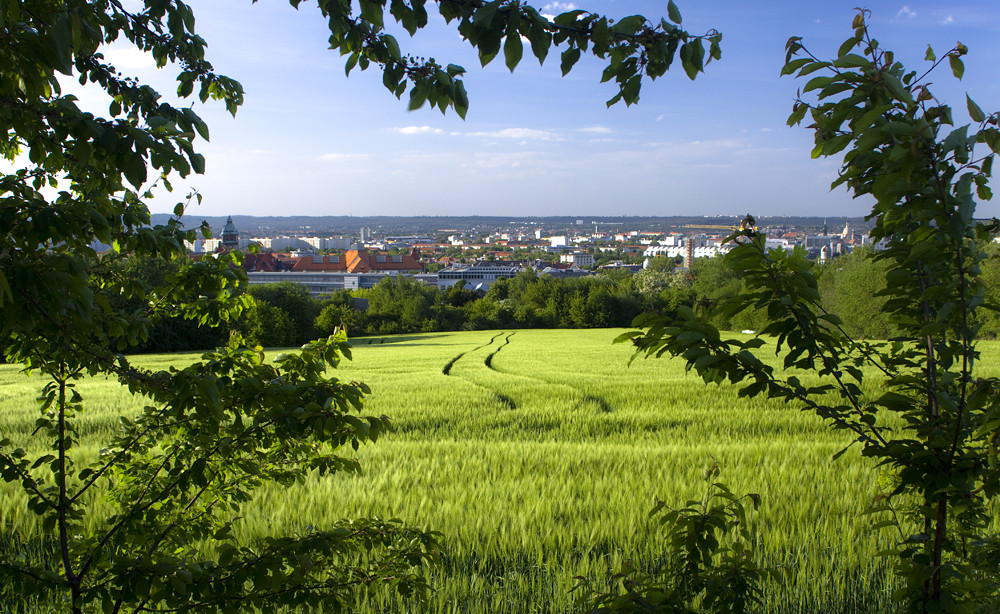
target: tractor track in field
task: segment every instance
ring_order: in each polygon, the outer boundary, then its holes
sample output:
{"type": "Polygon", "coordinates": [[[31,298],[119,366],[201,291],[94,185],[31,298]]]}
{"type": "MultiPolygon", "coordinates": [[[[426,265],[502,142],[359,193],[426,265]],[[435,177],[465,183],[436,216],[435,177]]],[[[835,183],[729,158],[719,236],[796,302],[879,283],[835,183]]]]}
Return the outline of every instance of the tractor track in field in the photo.
{"type": "MultiPolygon", "coordinates": [[[[579,395],[580,399],[577,407],[590,403],[603,413],[610,413],[614,411],[614,407],[603,397],[586,394],[567,384],[547,380],[542,378],[516,373],[512,373],[496,368],[492,362],[494,357],[502,350],[510,344],[511,339],[516,331],[507,334],[502,343],[484,359],[484,366],[498,374],[522,378],[550,386],[556,386],[570,390],[575,395],[579,395]]],[[[485,389],[489,390],[496,396],[498,400],[512,409],[517,409],[516,402],[509,397],[498,392],[487,386],[470,382],[485,389]]],[[[475,349],[479,349],[491,345],[502,333],[493,338],[489,343],[475,349]]],[[[455,358],[448,366],[449,370],[454,361],[462,357],[464,353],[455,358]]]]}
{"type": "Polygon", "coordinates": [[[455,363],[467,354],[489,346],[493,344],[495,340],[505,333],[501,332],[492,337],[488,342],[484,344],[467,351],[460,353],[449,360],[442,369],[442,373],[445,375],[450,375],[451,369],[455,363]]]}
{"type": "MultiPolygon", "coordinates": [[[[496,400],[496,401],[510,409],[517,409],[517,404],[512,398],[493,389],[465,378],[459,377],[467,382],[490,393],[496,400]]],[[[442,373],[447,376],[451,376],[451,370],[455,363],[467,354],[490,346],[499,338],[505,334],[501,332],[492,337],[487,343],[461,353],[449,360],[442,369],[442,373]]],[[[499,350],[499,348],[487,357],[487,361],[499,350]]],[[[504,345],[509,341],[509,337],[514,333],[509,333],[504,345]]]]}
{"type": "Polygon", "coordinates": [[[494,356],[500,352],[503,348],[507,346],[510,342],[511,337],[516,333],[514,332],[510,332],[496,350],[491,353],[486,357],[484,361],[484,365],[488,368],[496,372],[501,373],[496,368],[492,366],[492,360],[494,356]]]}
{"type": "Polygon", "coordinates": [[[511,338],[515,333],[511,332],[497,349],[488,355],[484,361],[484,365],[488,368],[499,374],[520,377],[551,386],[557,386],[570,389],[575,394],[580,395],[581,399],[580,404],[590,403],[596,406],[604,413],[610,413],[614,411],[614,407],[602,397],[585,394],[570,385],[518,373],[512,373],[498,369],[492,363],[492,359],[505,347],[509,344],[511,338]]]}

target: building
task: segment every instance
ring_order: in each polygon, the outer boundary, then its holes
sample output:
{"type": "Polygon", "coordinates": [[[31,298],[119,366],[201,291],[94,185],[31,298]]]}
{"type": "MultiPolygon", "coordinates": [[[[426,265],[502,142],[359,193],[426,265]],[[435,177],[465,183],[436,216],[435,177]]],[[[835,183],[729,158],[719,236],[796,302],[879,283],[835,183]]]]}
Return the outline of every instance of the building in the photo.
{"type": "Polygon", "coordinates": [[[448,288],[463,280],[468,288],[487,290],[497,279],[507,279],[515,277],[520,270],[520,266],[510,263],[494,263],[482,261],[473,264],[455,264],[438,272],[438,288],[448,288]]]}
{"type": "Polygon", "coordinates": [[[715,244],[699,245],[692,242],[684,245],[674,246],[651,246],[645,249],[643,253],[646,258],[652,258],[662,255],[670,258],[674,258],[678,256],[694,258],[713,257],[719,254],[725,254],[731,249],[731,245],[721,245],[715,244]]]}
{"type": "Polygon", "coordinates": [[[317,254],[294,255],[265,252],[257,254],[247,254],[244,263],[250,285],[256,285],[286,282],[298,283],[308,288],[313,296],[328,295],[339,290],[354,290],[374,287],[387,276],[410,276],[424,273],[424,266],[419,260],[419,250],[414,249],[410,254],[392,254],[376,253],[363,249],[352,249],[340,254],[321,255],[317,254]]]}
{"type": "Polygon", "coordinates": [[[379,282],[388,276],[384,273],[370,273],[354,274],[339,272],[329,272],[325,271],[311,272],[275,271],[250,271],[247,273],[249,285],[259,285],[283,282],[291,282],[300,284],[306,287],[313,296],[319,296],[328,295],[339,290],[352,290],[376,287],[379,282]]]}
{"type": "Polygon", "coordinates": [[[251,240],[245,238],[241,238],[239,232],[235,226],[231,216],[228,216],[226,223],[222,231],[220,236],[206,239],[197,239],[193,241],[184,241],[185,245],[189,252],[197,254],[204,253],[215,253],[220,251],[241,250],[248,248],[251,240]]]}
{"type": "Polygon", "coordinates": [[[290,259],[290,270],[294,272],[333,272],[356,273],[407,274],[423,273],[425,269],[424,265],[420,262],[420,254],[418,249],[414,249],[408,254],[389,254],[370,251],[366,249],[350,249],[341,254],[303,256],[290,259]]]}
{"type": "Polygon", "coordinates": [[[232,250],[239,249],[239,233],[234,224],[231,216],[228,216],[226,224],[221,234],[221,245],[224,250],[232,250]]]}
{"type": "Polygon", "coordinates": [[[352,247],[352,241],[350,238],[336,237],[302,237],[301,241],[305,244],[316,250],[349,249],[352,247]]]}
{"type": "Polygon", "coordinates": [[[560,262],[568,263],[577,268],[591,268],[594,264],[594,255],[584,252],[574,252],[569,254],[564,254],[560,256],[560,262]]]}

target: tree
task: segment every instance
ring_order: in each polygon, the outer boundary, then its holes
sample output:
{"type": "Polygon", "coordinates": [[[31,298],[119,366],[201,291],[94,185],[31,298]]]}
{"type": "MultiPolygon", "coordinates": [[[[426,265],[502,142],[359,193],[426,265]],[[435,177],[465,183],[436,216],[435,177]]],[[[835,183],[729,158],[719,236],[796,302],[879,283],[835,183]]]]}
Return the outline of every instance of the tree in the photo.
{"type": "Polygon", "coordinates": [[[669,272],[677,266],[677,259],[663,255],[658,255],[650,259],[647,270],[664,273],[669,272]]]}
{"type": "Polygon", "coordinates": [[[365,318],[365,313],[354,306],[354,300],[350,292],[346,290],[341,290],[333,293],[330,298],[323,306],[314,323],[316,330],[323,336],[333,334],[339,329],[343,329],[350,336],[359,336],[364,334],[366,325],[365,318]]]}
{"type": "MultiPolygon", "coordinates": [[[[697,258],[692,265],[692,281],[691,292],[694,296],[695,303],[702,306],[712,306],[745,294],[746,284],[740,273],[726,266],[725,259],[721,254],[710,258],[697,258]]],[[[705,311],[706,317],[710,317],[710,323],[715,327],[728,330],[761,330],[765,319],[764,314],[748,305],[746,309],[721,311],[712,308],[705,311]]]]}
{"type": "Polygon", "coordinates": [[[884,300],[877,294],[886,284],[887,261],[876,259],[870,248],[860,248],[847,255],[841,256],[827,263],[820,272],[818,285],[824,309],[837,314],[842,320],[841,326],[847,334],[854,338],[887,339],[893,336],[894,330],[884,310],[884,300]]]}
{"type": "MultiPolygon", "coordinates": [[[[988,242],[984,248],[986,256],[982,264],[982,277],[986,292],[986,301],[988,305],[1000,305],[1000,244],[993,242],[988,242]]],[[[979,335],[996,339],[1000,338],[1000,310],[981,310],[977,315],[981,326],[979,335]]]]}
{"type": "MultiPolygon", "coordinates": [[[[234,327],[237,332],[241,334],[248,345],[273,348],[278,347],[288,347],[295,344],[296,332],[296,326],[290,314],[282,308],[274,306],[262,300],[253,299],[248,307],[241,315],[234,327]]],[[[327,334],[334,334],[334,330],[327,334]]]]}
{"type": "Polygon", "coordinates": [[[707,306],[705,317],[724,316],[752,307],[766,311],[769,323],[754,340],[727,339],[690,308],[673,317],[654,316],[639,320],[648,329],[624,335],[645,356],[677,355],[708,382],[736,384],[741,396],[765,396],[796,404],[850,434],[864,455],[875,460],[891,477],[893,488],[874,497],[871,513],[899,536],[886,556],[892,556],[901,587],[897,595],[911,613],[995,611],[1000,603],[997,569],[1000,545],[989,509],[999,487],[1000,381],[979,374],[976,315],[985,302],[981,280],[982,240],[998,231],[999,222],[979,223],[974,219],[975,198],[990,199],[988,179],[1000,142],[997,113],[987,115],[967,96],[966,109],[977,126],[952,128],[953,110],[933,97],[924,78],[946,59],[956,77],[962,77],[965,47],[960,43],[939,59],[928,47],[929,71],[908,72],[869,35],[868,11],[860,10],[852,25],[854,32],[832,61],[821,61],[806,50],[798,36],[789,40],[783,74],[811,75],[801,93],[817,97],[815,103],[797,99],[788,123],[793,126],[809,115],[815,136],[814,157],[844,153],[844,161],[834,186],[845,185],[856,195],[870,195],[876,200],[869,218],[876,222],[870,237],[888,246],[874,257],[887,268],[885,284],[879,291],[897,335],[891,343],[867,343],[850,338],[836,315],[826,312],[820,304],[816,277],[803,251],[768,250],[750,215],[731,238],[740,244],[726,256],[726,265],[743,276],[745,293],[707,306]],[[779,352],[785,369],[773,369],[754,353],[764,346],[779,352]],[[976,145],[985,145],[990,151],[978,158],[976,145]]]}
{"type": "MultiPolygon", "coordinates": [[[[148,329],[148,336],[131,351],[138,352],[173,352],[211,349],[225,344],[229,332],[226,326],[200,326],[195,322],[179,317],[161,318],[148,329]]],[[[112,253],[103,255],[102,264],[108,265],[108,275],[119,275],[141,284],[148,290],[168,284],[168,278],[179,273],[187,258],[168,260],[157,258],[141,258],[112,253]]],[[[112,308],[129,310],[141,318],[148,308],[148,303],[137,299],[126,300],[120,296],[108,296],[112,308]]]]}
{"type": "MultiPolygon", "coordinates": [[[[504,63],[512,72],[524,56],[523,40],[528,41],[533,55],[543,63],[552,47],[564,46],[560,59],[561,72],[566,75],[586,52],[608,62],[601,80],[615,82],[619,90],[608,102],[609,106],[622,100],[628,105],[638,102],[643,78],[655,79],[665,74],[679,54],[683,71],[693,80],[710,60],[721,58],[721,34],[712,29],[700,37],[690,34],[679,27],[682,21],[680,12],[672,0],[668,2],[667,18],[654,22],[639,14],[616,20],[578,9],[563,13],[550,20],[528,4],[512,0],[475,1],[471,0],[437,0],[437,10],[449,24],[454,23],[457,32],[478,51],[480,61],[485,66],[503,52],[504,63]]],[[[411,35],[426,25],[428,16],[424,0],[387,3],[383,0],[370,0],[360,3],[360,14],[353,13],[347,5],[321,0],[318,6],[330,25],[330,47],[347,56],[346,67],[349,73],[355,66],[363,70],[374,64],[382,70],[385,87],[399,98],[409,87],[409,109],[415,109],[427,104],[444,112],[451,106],[463,118],[470,104],[460,77],[466,69],[452,64],[443,67],[434,60],[403,55],[395,37],[383,31],[386,18],[392,18],[411,35]]],[[[302,0],[290,0],[297,8],[302,0]]]]}
{"type": "MultiPolygon", "coordinates": [[[[291,485],[312,471],[354,470],[357,463],[337,453],[343,446],[375,441],[388,425],[386,418],[358,417],[367,388],[325,374],[349,353],[342,332],[266,362],[259,347],[247,347],[239,336],[188,369],[156,372],[136,368],[126,357],[158,322],[180,317],[211,327],[233,322],[251,303],[237,288],[244,280],[239,252],[188,262],[155,286],[112,272],[113,258],[100,259],[91,245],[97,240],[133,257],[177,261],[196,234],[180,222],[186,205],[179,202],[169,223],[152,228],[144,200],[154,186],[170,190],[172,180],[204,171],[205,159],[195,151],[196,138],[208,139],[208,128],[191,107],[166,104],[153,88],[116,70],[101,54],[105,44],[124,41],[176,71],[178,96],[219,101],[234,115],[244,98],[239,82],[218,74],[205,56],[205,41],[194,33],[194,12],[180,0],[145,0],[125,5],[118,0],[1,0],[0,5],[0,153],[14,168],[0,177],[0,331],[6,359],[47,376],[35,435],[27,441],[0,440],[0,477],[19,486],[26,505],[38,515],[45,534],[34,540],[39,557],[8,553],[0,557],[0,586],[26,598],[39,597],[54,609],[122,611],[236,611],[279,606],[349,608],[365,588],[386,583],[402,594],[421,593],[425,581],[420,573],[437,551],[435,535],[380,520],[343,521],[321,531],[236,545],[229,532],[255,488],[269,480],[291,485]],[[80,457],[78,424],[86,402],[75,384],[87,374],[113,377],[150,403],[138,416],[122,416],[122,430],[104,443],[99,459],[80,457]],[[101,90],[110,98],[107,115],[83,111],[62,89],[61,78],[101,90]],[[131,310],[111,303],[117,297],[143,306],[131,310]],[[108,504],[92,510],[95,499],[108,504]]],[[[721,35],[714,31],[695,37],[680,28],[680,11],[669,1],[667,18],[654,23],[639,15],[617,21],[576,9],[550,20],[517,1],[439,0],[436,7],[487,63],[503,50],[505,64],[513,70],[523,56],[523,36],[540,62],[553,46],[561,46],[564,74],[587,52],[607,61],[604,81],[615,80],[619,91],[609,102],[636,103],[643,79],[662,76],[678,54],[683,71],[693,79],[710,59],[719,59],[721,35]]],[[[363,0],[356,5],[319,0],[318,6],[330,28],[330,46],[345,55],[347,70],[378,65],[387,88],[398,97],[408,90],[411,109],[426,104],[463,115],[469,103],[460,78],[465,69],[403,55],[396,40],[382,29],[388,16],[412,34],[427,23],[426,2],[363,0]]]]}
{"type": "Polygon", "coordinates": [[[314,322],[320,311],[320,303],[312,297],[307,287],[301,284],[286,281],[277,283],[256,285],[249,288],[249,292],[256,301],[281,310],[285,313],[291,324],[292,333],[288,338],[288,342],[279,345],[300,345],[316,337],[314,322]]]}
{"type": "Polygon", "coordinates": [[[480,298],[480,294],[478,291],[468,288],[465,280],[460,280],[444,291],[444,304],[456,307],[462,307],[467,304],[480,298]]]}

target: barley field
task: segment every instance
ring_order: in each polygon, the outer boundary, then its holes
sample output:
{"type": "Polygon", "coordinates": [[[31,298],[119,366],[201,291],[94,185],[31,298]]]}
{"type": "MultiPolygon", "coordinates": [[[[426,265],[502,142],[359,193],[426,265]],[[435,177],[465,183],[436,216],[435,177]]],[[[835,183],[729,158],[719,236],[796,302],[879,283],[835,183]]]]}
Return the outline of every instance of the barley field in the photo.
{"type": "MultiPolygon", "coordinates": [[[[850,440],[813,415],[779,403],[740,398],[728,387],[706,386],[678,361],[638,359],[629,365],[630,347],[611,343],[621,330],[486,331],[366,338],[355,341],[354,361],[343,363],[338,377],[366,382],[372,389],[365,412],[391,416],[395,431],[358,452],[364,474],[313,478],[300,488],[264,490],[239,525],[241,540],[266,534],[303,531],[343,517],[373,516],[394,517],[444,533],[443,563],[429,573],[436,590],[429,603],[432,612],[507,613],[572,611],[574,577],[604,578],[627,560],[652,565],[662,550],[646,514],[656,498],[680,504],[701,494],[703,470],[716,461],[722,465],[722,479],[736,492],[761,494],[763,507],[754,515],[763,563],[781,569],[788,581],[765,587],[767,612],[889,612],[893,578],[875,553],[891,541],[891,534],[872,531],[873,520],[861,514],[879,485],[880,473],[854,450],[831,460],[850,440]]],[[[89,404],[81,429],[83,453],[94,454],[120,417],[135,411],[143,402],[123,394],[115,383],[95,378],[78,387],[89,404]]],[[[34,428],[34,400],[43,381],[6,364],[0,368],[0,436],[24,441],[34,428]]],[[[0,526],[4,537],[38,531],[15,488],[0,484],[0,526]]],[[[134,362],[153,369],[192,361],[194,355],[138,356],[134,362]]],[[[376,596],[368,603],[369,612],[408,612],[414,605],[376,596]]],[[[987,364],[995,364],[996,346],[983,344],[987,364]]]]}

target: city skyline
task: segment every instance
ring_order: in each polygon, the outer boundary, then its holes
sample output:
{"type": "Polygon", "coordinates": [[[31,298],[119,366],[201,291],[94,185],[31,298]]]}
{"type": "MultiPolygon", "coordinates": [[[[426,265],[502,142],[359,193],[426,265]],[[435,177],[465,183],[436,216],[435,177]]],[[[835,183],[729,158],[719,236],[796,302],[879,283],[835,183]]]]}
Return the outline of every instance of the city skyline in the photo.
{"type": "MultiPolygon", "coordinates": [[[[203,195],[203,203],[189,210],[194,217],[231,214],[270,215],[736,215],[750,211],[760,215],[865,215],[870,203],[852,200],[845,190],[828,191],[840,160],[811,160],[812,134],[804,128],[784,125],[800,82],[779,75],[787,37],[798,34],[820,57],[829,57],[849,34],[854,2],[793,3],[678,2],[687,30],[700,34],[714,27],[723,33],[723,57],[691,82],[677,63],[663,79],[644,83],[639,105],[604,107],[615,91],[611,84],[601,84],[599,61],[583,61],[568,77],[560,78],[557,48],[542,67],[528,53],[512,76],[499,58],[483,69],[467,44],[437,16],[417,37],[398,36],[403,51],[465,66],[470,108],[466,120],[425,107],[413,112],[383,88],[377,68],[344,76],[344,58],[326,49],[325,25],[314,5],[304,2],[297,12],[284,2],[249,4],[235,0],[192,0],[200,34],[209,42],[208,57],[217,71],[243,82],[248,101],[233,120],[219,104],[195,105],[211,129],[213,141],[196,145],[208,160],[205,177],[174,178],[175,192],[150,201],[153,212],[166,212],[193,187],[203,195]]],[[[987,112],[1000,108],[995,65],[1000,56],[1000,19],[987,3],[877,2],[872,8],[871,30],[909,69],[922,70],[927,43],[942,55],[959,40],[969,47],[964,81],[957,82],[944,65],[932,76],[933,92],[956,109],[956,125],[966,124],[965,91],[987,112]]],[[[548,15],[579,7],[619,18],[637,12],[655,20],[666,13],[666,2],[627,1],[546,3],[538,7],[548,15]]],[[[146,78],[165,95],[173,90],[170,70],[158,72],[140,52],[114,47],[106,54],[122,72],[146,78]]],[[[996,215],[995,205],[985,204],[978,215],[996,215]]],[[[99,99],[88,100],[100,112],[99,99]]]]}

